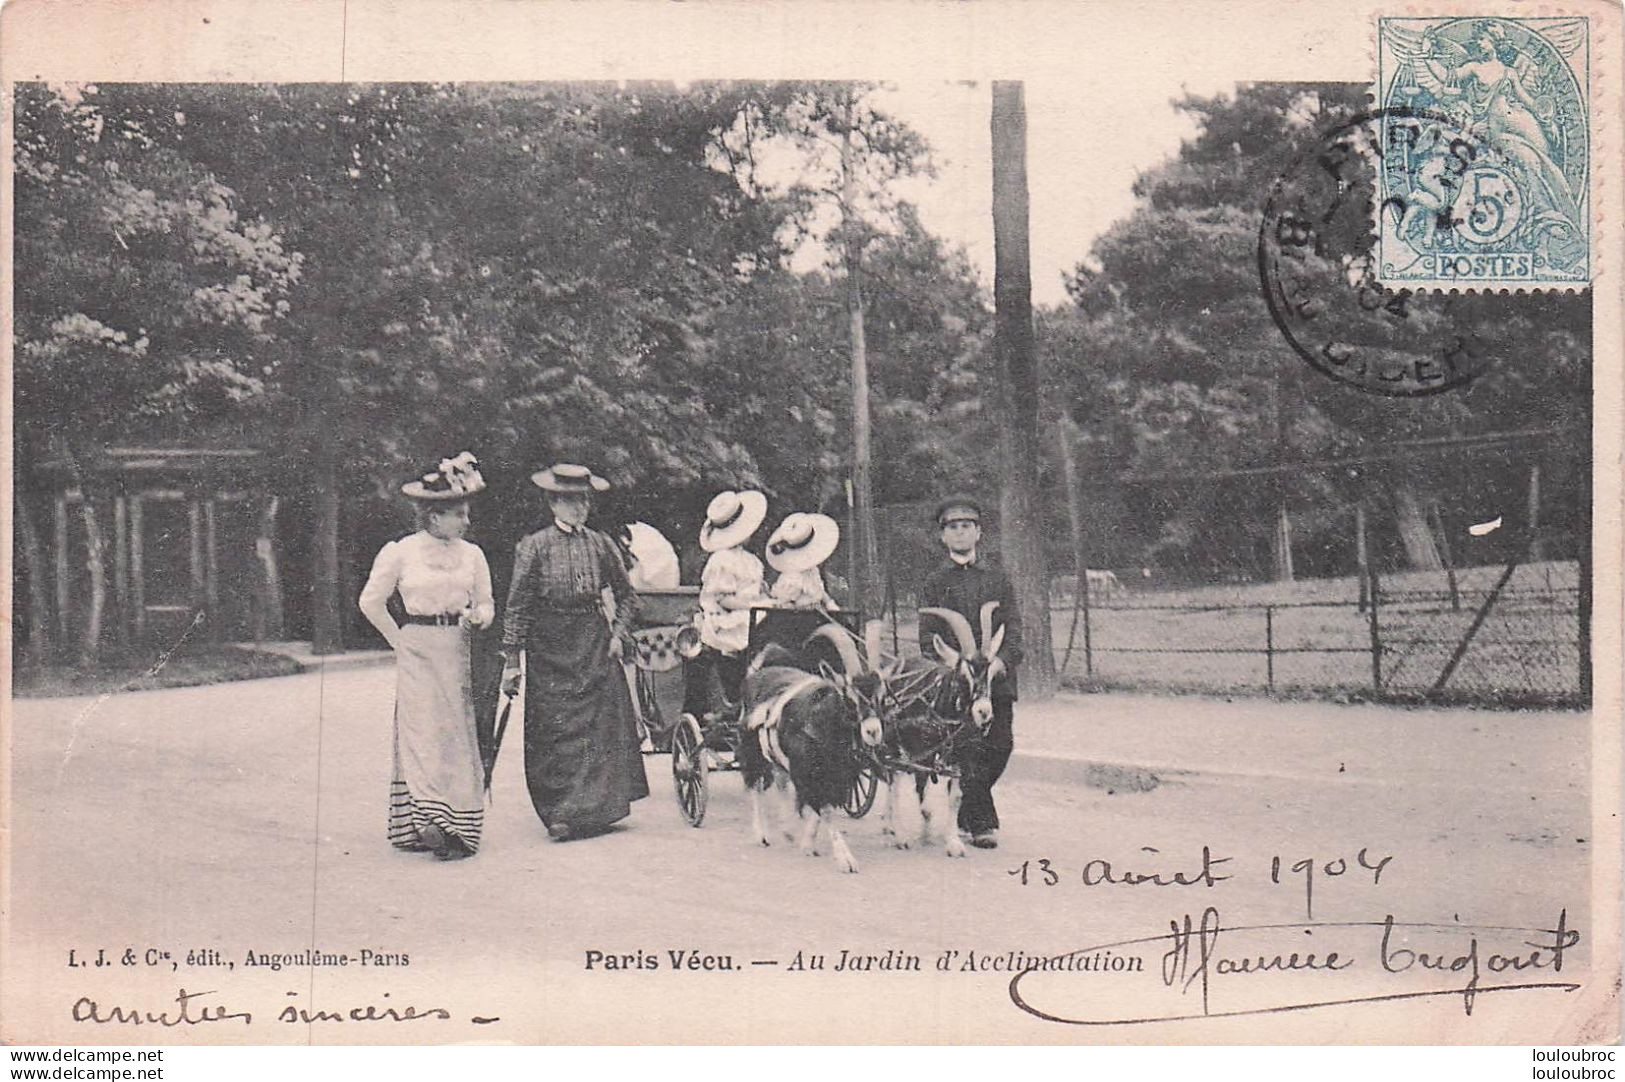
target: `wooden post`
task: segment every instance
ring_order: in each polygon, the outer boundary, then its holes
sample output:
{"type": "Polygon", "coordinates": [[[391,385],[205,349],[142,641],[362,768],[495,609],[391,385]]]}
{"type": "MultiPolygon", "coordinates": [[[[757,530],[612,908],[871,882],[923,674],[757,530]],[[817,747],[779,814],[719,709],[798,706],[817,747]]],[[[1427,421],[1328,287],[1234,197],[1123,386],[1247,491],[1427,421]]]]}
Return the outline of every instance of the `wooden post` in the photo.
{"type": "Polygon", "coordinates": [[[1429,506],[1429,514],[1439,546],[1446,573],[1448,588],[1453,611],[1460,611],[1460,605],[1457,578],[1453,562],[1453,555],[1437,501],[1432,501],[1429,506]]]}
{"type": "Polygon", "coordinates": [[[1274,689],[1274,646],[1273,623],[1273,606],[1266,605],[1265,610],[1265,622],[1266,642],[1265,646],[1266,662],[1267,690],[1272,693],[1274,689]]]}
{"type": "Polygon", "coordinates": [[[195,618],[198,610],[207,611],[203,542],[202,501],[195,496],[188,496],[187,502],[189,529],[189,563],[191,594],[195,618]]]}
{"type": "Polygon", "coordinates": [[[211,497],[203,501],[204,535],[204,572],[205,602],[208,614],[208,633],[211,641],[220,642],[224,635],[223,622],[219,607],[217,534],[217,512],[216,501],[211,497]]]}
{"type": "Polygon", "coordinates": [[[1292,582],[1295,578],[1293,558],[1292,528],[1288,509],[1284,500],[1278,504],[1277,519],[1272,541],[1272,548],[1275,582],[1292,582]]]}
{"type": "Polygon", "coordinates": [[[144,640],[146,629],[146,616],[144,578],[144,543],[142,498],[138,495],[130,497],[129,503],[130,525],[130,546],[132,603],[134,631],[137,640],[144,640]]]}
{"type": "Polygon", "coordinates": [[[120,493],[114,496],[114,569],[116,612],[115,621],[117,642],[122,649],[130,645],[131,631],[128,511],[126,496],[120,493]]]}
{"type": "Polygon", "coordinates": [[[1382,650],[1380,632],[1379,593],[1379,579],[1374,567],[1368,569],[1369,592],[1368,627],[1371,654],[1373,689],[1380,692],[1382,685],[1382,650]]]}
{"type": "Polygon", "coordinates": [[[1530,469],[1527,499],[1526,518],[1530,541],[1529,545],[1528,558],[1529,562],[1539,562],[1545,559],[1544,547],[1540,535],[1540,509],[1541,497],[1540,493],[1541,471],[1540,465],[1537,461],[1530,469]]]}
{"type": "Polygon", "coordinates": [[[1369,602],[1369,560],[1366,523],[1366,510],[1363,502],[1355,504],[1355,524],[1357,571],[1359,580],[1358,593],[1358,612],[1366,613],[1369,602]]]}
{"type": "Polygon", "coordinates": [[[317,656],[343,651],[343,635],[339,593],[339,495],[334,442],[331,430],[324,429],[319,435],[315,467],[315,512],[312,527],[312,555],[314,566],[312,589],[312,650],[317,656]]]}
{"type": "Polygon", "coordinates": [[[1593,599],[1590,482],[1585,480],[1582,484],[1582,507],[1581,528],[1578,540],[1579,579],[1577,643],[1579,671],[1579,689],[1582,705],[1591,707],[1593,691],[1592,636],[1593,599]]]}
{"type": "Polygon", "coordinates": [[[1441,673],[1431,688],[1431,695],[1441,693],[1468,650],[1475,637],[1529,549],[1529,536],[1525,535],[1523,544],[1514,549],[1514,553],[1489,593],[1481,604],[1468,628],[1459,641],[1441,673]]]}
{"type": "Polygon", "coordinates": [[[857,609],[872,614],[880,599],[875,576],[878,561],[873,508],[872,485],[870,396],[867,361],[862,284],[862,240],[857,212],[856,101],[850,89],[845,96],[846,116],[841,148],[843,230],[853,418],[854,548],[856,579],[852,585],[857,609]]]}
{"type": "Polygon", "coordinates": [[[1081,502],[1079,496],[1079,482],[1072,439],[1076,426],[1064,405],[1059,412],[1056,426],[1069,526],[1073,543],[1073,560],[1075,575],[1074,615],[1061,665],[1063,675],[1069,665],[1078,620],[1081,615],[1084,620],[1086,675],[1092,677],[1092,653],[1089,641],[1088,615],[1089,597],[1087,559],[1083,535],[1081,502]]]}
{"type": "Polygon", "coordinates": [[[70,632],[70,608],[71,604],[68,515],[66,493],[59,493],[54,500],[54,550],[53,554],[56,612],[60,642],[67,644],[70,632]]]}
{"type": "Polygon", "coordinates": [[[995,316],[994,352],[998,374],[1000,489],[999,543],[1004,565],[1023,618],[1024,660],[1021,684],[1037,698],[1045,698],[1054,690],[1056,679],[1045,555],[1041,540],[1044,533],[1038,490],[1038,403],[1041,397],[1032,304],[1026,118],[1023,83],[1003,80],[993,82],[990,120],[995,269],[994,282],[995,316]]]}

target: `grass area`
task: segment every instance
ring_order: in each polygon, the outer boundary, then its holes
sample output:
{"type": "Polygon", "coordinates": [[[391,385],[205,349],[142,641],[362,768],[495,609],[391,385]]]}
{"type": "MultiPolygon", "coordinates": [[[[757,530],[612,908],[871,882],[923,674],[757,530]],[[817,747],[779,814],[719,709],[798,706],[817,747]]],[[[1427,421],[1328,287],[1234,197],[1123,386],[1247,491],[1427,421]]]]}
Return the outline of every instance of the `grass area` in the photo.
{"type": "Polygon", "coordinates": [[[157,651],[107,659],[94,669],[86,670],[66,665],[51,665],[43,668],[19,665],[13,670],[13,695],[17,698],[49,698],[116,693],[126,691],[202,685],[293,674],[302,670],[297,662],[281,655],[234,645],[186,647],[166,659],[157,651]]]}
{"type": "MultiPolygon", "coordinates": [[[[1101,598],[1091,611],[1092,672],[1087,673],[1080,628],[1064,676],[1104,686],[1224,691],[1269,690],[1286,693],[1325,692],[1337,697],[1375,694],[1370,618],[1357,608],[1358,581],[1353,577],[1285,583],[1237,584],[1164,591],[1122,591],[1101,598]]],[[[1559,701],[1579,694],[1578,566],[1571,562],[1545,562],[1519,567],[1476,633],[1445,687],[1448,693],[1469,699],[1559,701]]],[[[1464,569],[1457,574],[1458,606],[1451,603],[1444,573],[1410,572],[1382,578],[1378,626],[1383,694],[1430,691],[1503,570],[1499,565],[1464,569]]],[[[1054,642],[1060,656],[1073,624],[1069,603],[1052,611],[1054,642]]]]}
{"type": "MultiPolygon", "coordinates": [[[[1197,693],[1262,693],[1342,700],[1428,695],[1503,570],[1503,564],[1462,569],[1457,572],[1458,607],[1452,605],[1443,572],[1407,572],[1383,576],[1379,584],[1380,690],[1374,684],[1370,620],[1357,606],[1359,590],[1356,577],[1156,589],[1125,579],[1125,589],[1093,596],[1089,626],[1093,666],[1086,663],[1081,621],[1074,635],[1072,599],[1052,600],[1052,639],[1058,663],[1071,635],[1073,646],[1062,677],[1069,686],[1197,693]]],[[[1440,697],[1458,702],[1571,703],[1579,697],[1578,565],[1570,560],[1520,565],[1462,657],[1440,697]]],[[[905,619],[898,636],[905,653],[914,652],[912,620],[905,619]]]]}

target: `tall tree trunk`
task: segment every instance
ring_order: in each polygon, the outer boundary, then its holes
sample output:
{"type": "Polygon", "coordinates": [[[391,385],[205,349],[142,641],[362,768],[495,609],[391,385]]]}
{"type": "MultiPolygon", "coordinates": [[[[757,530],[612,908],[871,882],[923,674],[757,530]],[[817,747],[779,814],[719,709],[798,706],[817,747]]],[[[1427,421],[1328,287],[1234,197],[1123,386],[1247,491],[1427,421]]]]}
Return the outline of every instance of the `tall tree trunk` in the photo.
{"type": "Polygon", "coordinates": [[[1052,695],[1056,681],[1038,489],[1038,416],[1039,386],[1031,294],[1024,88],[1021,82],[995,81],[992,87],[991,133],[993,168],[992,202],[995,245],[995,353],[999,374],[1001,488],[1000,541],[1003,560],[1022,611],[1024,648],[1022,688],[1036,698],[1052,695]]]}
{"type": "Polygon", "coordinates": [[[258,532],[255,541],[255,554],[260,567],[258,589],[259,601],[255,607],[253,631],[256,641],[278,641],[285,638],[285,613],[275,541],[276,531],[276,517],[279,506],[279,498],[273,495],[266,500],[260,511],[258,532]]]}
{"type": "Polygon", "coordinates": [[[317,438],[315,476],[316,492],[312,550],[314,563],[312,607],[312,650],[318,655],[340,652],[343,646],[339,591],[339,494],[335,463],[335,453],[331,436],[324,433],[317,438]]]}
{"type": "Polygon", "coordinates": [[[13,500],[16,533],[28,583],[27,639],[24,657],[29,665],[37,667],[47,664],[53,651],[50,627],[51,601],[47,581],[47,569],[42,542],[21,485],[14,483],[13,500]]]}
{"type": "Polygon", "coordinates": [[[857,609],[873,617],[881,598],[877,577],[879,564],[874,515],[872,483],[870,400],[862,286],[862,244],[856,212],[856,150],[854,136],[856,103],[850,91],[846,96],[846,124],[841,146],[843,224],[853,412],[854,560],[856,579],[851,585],[857,609]]]}
{"type": "MultiPolygon", "coordinates": [[[[1272,558],[1272,577],[1275,582],[1294,582],[1292,523],[1284,494],[1278,501],[1276,520],[1272,536],[1271,550],[1272,558]]],[[[1271,386],[1270,400],[1274,427],[1274,459],[1279,466],[1286,458],[1286,435],[1285,398],[1283,384],[1285,368],[1277,367],[1271,386]]]]}
{"type": "Polygon", "coordinates": [[[82,488],[83,497],[80,502],[81,515],[86,535],[86,565],[89,577],[90,597],[80,643],[79,658],[81,665],[88,667],[96,665],[100,661],[102,644],[103,622],[107,596],[107,575],[104,543],[94,498],[88,488],[82,488]]]}
{"type": "MultiPolygon", "coordinates": [[[[79,665],[91,667],[100,662],[104,615],[107,603],[108,579],[105,555],[106,548],[96,508],[94,485],[85,465],[87,455],[65,438],[60,446],[72,482],[80,491],[79,507],[86,538],[85,558],[90,592],[77,654],[79,665]]],[[[59,567],[67,565],[59,558],[59,567]]]]}
{"type": "Polygon", "coordinates": [[[1406,480],[1394,485],[1393,496],[1397,520],[1397,528],[1411,568],[1417,570],[1440,571],[1444,565],[1435,540],[1430,530],[1423,505],[1411,483],[1406,480]]]}

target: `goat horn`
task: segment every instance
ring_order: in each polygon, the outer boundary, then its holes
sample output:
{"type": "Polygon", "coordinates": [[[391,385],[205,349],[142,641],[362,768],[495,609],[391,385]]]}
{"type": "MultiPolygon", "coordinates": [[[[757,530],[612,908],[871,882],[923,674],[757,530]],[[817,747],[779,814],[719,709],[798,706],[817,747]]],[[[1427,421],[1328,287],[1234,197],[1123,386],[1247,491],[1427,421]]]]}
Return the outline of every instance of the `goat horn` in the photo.
{"type": "Polygon", "coordinates": [[[974,657],[978,652],[975,637],[969,622],[960,612],[951,609],[931,607],[918,610],[921,616],[931,615],[941,619],[949,625],[958,641],[960,652],[968,658],[974,657]]]}
{"type": "Polygon", "coordinates": [[[836,624],[823,624],[804,640],[809,643],[818,638],[825,638],[834,645],[847,675],[851,676],[861,674],[866,670],[848,631],[836,624]]]}
{"type": "Polygon", "coordinates": [[[881,668],[882,652],[882,623],[878,620],[870,620],[864,624],[864,643],[867,656],[869,670],[878,672],[881,668]]]}
{"type": "Polygon", "coordinates": [[[991,642],[993,630],[992,624],[993,614],[999,607],[999,601],[987,601],[980,609],[980,620],[982,635],[981,641],[984,649],[991,642]]]}

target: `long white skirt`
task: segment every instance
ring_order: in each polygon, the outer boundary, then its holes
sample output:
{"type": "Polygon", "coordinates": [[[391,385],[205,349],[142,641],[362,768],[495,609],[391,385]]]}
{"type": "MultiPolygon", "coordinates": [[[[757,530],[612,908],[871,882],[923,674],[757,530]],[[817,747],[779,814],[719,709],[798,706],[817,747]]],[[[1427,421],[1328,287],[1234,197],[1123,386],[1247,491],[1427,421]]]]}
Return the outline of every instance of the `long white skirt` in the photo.
{"type": "Polygon", "coordinates": [[[431,823],[460,840],[472,852],[478,850],[483,822],[483,772],[476,731],[471,679],[469,633],[460,628],[412,624],[403,626],[396,651],[397,675],[392,778],[388,830],[391,845],[416,852],[426,848],[419,835],[423,827],[431,823]]]}

